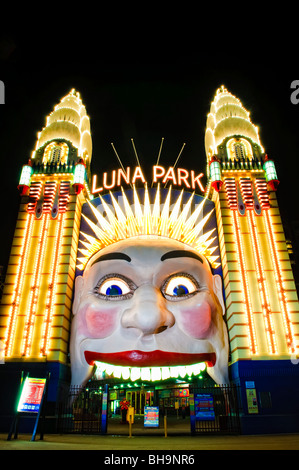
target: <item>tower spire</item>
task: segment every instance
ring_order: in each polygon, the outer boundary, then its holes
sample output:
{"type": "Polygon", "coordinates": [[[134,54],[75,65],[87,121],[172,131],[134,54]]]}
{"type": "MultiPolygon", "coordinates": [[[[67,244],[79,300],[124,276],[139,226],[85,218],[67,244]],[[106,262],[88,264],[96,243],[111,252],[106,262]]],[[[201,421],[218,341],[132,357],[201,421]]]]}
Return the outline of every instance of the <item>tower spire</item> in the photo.
{"type": "MultiPolygon", "coordinates": [[[[90,120],[86,112],[86,109],[81,99],[80,94],[73,87],[67,95],[63,97],[46,119],[46,124],[38,135],[35,150],[32,156],[33,159],[38,159],[46,145],[53,141],[64,141],[73,146],[76,152],[76,157],[84,159],[84,162],[90,164],[92,153],[92,143],[90,131],[90,120]]],[[[45,163],[47,156],[42,160],[45,163]]]]}
{"type": "Polygon", "coordinates": [[[5,354],[7,358],[18,358],[21,362],[25,360],[46,360],[67,363],[67,354],[65,348],[65,339],[55,337],[58,325],[68,331],[71,317],[71,304],[68,290],[73,284],[75,272],[74,255],[77,251],[78,233],[72,229],[77,223],[76,218],[80,212],[82,204],[89,198],[88,185],[92,147],[90,132],[90,123],[79,93],[73,88],[67,95],[63,97],[46,119],[46,125],[38,135],[36,146],[31,158],[27,164],[23,166],[18,187],[22,198],[18,220],[22,221],[21,227],[17,232],[13,244],[18,249],[13,251],[9,262],[16,267],[8,282],[13,286],[6,295],[6,307],[4,314],[8,319],[4,334],[5,342],[5,354]]]}
{"type": "Polygon", "coordinates": [[[205,137],[205,147],[207,159],[209,161],[212,155],[217,154],[217,149],[228,136],[238,135],[250,139],[253,143],[259,147],[261,152],[263,151],[259,136],[258,127],[251,123],[250,114],[243,106],[240,100],[226,89],[224,85],[218,88],[210,107],[210,111],[207,117],[207,121],[205,137]]]}
{"type": "Polygon", "coordinates": [[[294,352],[294,328],[290,311],[290,303],[287,296],[273,293],[273,285],[277,285],[280,292],[284,292],[285,275],[280,261],[282,246],[277,244],[275,237],[278,225],[281,225],[275,193],[279,184],[273,160],[266,155],[260,141],[258,129],[251,120],[249,111],[245,109],[240,100],[223,85],[217,89],[208,114],[205,138],[205,147],[208,166],[209,181],[207,187],[207,195],[215,202],[217,216],[223,220],[222,230],[225,242],[222,252],[222,257],[229,277],[234,278],[230,283],[232,290],[229,296],[231,304],[227,308],[229,323],[229,331],[233,330],[240,320],[240,311],[244,317],[244,330],[239,334],[244,340],[237,341],[233,356],[238,358],[245,357],[245,349],[248,358],[257,355],[281,355],[294,352]],[[264,324],[256,322],[256,312],[260,313],[264,324]],[[234,290],[235,281],[241,290],[234,290]],[[239,273],[237,282],[234,277],[237,270],[239,273]],[[273,225],[273,213],[277,219],[273,225]],[[250,273],[255,270],[255,279],[250,273]],[[234,253],[233,261],[230,253],[234,253]],[[277,312],[279,304],[279,317],[277,312]]]}

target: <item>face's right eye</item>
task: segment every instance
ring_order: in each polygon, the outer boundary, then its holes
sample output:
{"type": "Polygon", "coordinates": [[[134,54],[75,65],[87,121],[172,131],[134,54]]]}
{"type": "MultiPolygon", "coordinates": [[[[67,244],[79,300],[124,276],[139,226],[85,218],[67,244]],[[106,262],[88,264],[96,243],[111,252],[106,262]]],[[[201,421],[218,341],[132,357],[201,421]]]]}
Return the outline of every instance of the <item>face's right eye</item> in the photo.
{"type": "Polygon", "coordinates": [[[106,276],[104,279],[100,280],[95,289],[95,294],[106,300],[123,300],[131,297],[133,294],[136,287],[131,281],[123,277],[121,277],[114,275],[112,275],[107,278],[106,276]]]}
{"type": "Polygon", "coordinates": [[[103,282],[99,287],[99,293],[100,293],[107,296],[115,296],[122,295],[126,294],[130,292],[130,289],[128,285],[125,281],[115,278],[117,279],[110,279],[103,282]]]}

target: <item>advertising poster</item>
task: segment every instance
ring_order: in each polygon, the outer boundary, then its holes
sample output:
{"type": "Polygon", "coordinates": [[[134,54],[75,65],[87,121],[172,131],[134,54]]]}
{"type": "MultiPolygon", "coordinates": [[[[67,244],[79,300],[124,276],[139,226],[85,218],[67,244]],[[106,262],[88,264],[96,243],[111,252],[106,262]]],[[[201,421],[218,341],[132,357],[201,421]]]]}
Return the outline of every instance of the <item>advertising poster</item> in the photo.
{"type": "Polygon", "coordinates": [[[211,394],[196,394],[195,397],[195,414],[196,420],[200,420],[200,421],[204,420],[206,421],[211,420],[209,421],[215,420],[215,415],[213,397],[211,394]]]}
{"type": "Polygon", "coordinates": [[[247,402],[248,406],[248,413],[251,414],[258,414],[258,406],[257,401],[256,390],[255,388],[253,389],[246,389],[247,402]]]}
{"type": "Polygon", "coordinates": [[[147,427],[159,427],[159,407],[151,406],[145,406],[144,409],[144,426],[147,427]]]}
{"type": "Polygon", "coordinates": [[[18,406],[18,412],[25,412],[38,413],[40,408],[46,382],[46,378],[38,378],[26,377],[22,392],[18,406]]]}

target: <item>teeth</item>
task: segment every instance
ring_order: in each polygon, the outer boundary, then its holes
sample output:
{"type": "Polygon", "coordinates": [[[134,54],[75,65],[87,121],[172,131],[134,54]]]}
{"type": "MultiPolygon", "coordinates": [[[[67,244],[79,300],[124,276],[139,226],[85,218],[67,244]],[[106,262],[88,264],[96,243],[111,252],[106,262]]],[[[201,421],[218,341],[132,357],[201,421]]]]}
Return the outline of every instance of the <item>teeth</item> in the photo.
{"type": "Polygon", "coordinates": [[[132,381],[135,381],[140,378],[141,374],[140,368],[131,368],[131,372],[130,377],[132,381]]]}
{"type": "Polygon", "coordinates": [[[151,369],[151,381],[157,381],[161,380],[161,368],[159,367],[154,367],[152,368],[151,369]]]}
{"type": "Polygon", "coordinates": [[[162,380],[166,380],[171,377],[170,374],[169,368],[167,367],[163,367],[161,373],[162,371],[162,380]]]}
{"type": "Polygon", "coordinates": [[[146,381],[150,381],[151,379],[151,369],[149,368],[141,368],[141,379],[146,381]]]}
{"type": "Polygon", "coordinates": [[[99,378],[104,371],[108,375],[127,380],[129,379],[134,382],[139,379],[146,381],[154,381],[165,380],[169,378],[176,378],[180,377],[183,378],[187,375],[191,377],[199,375],[201,371],[206,369],[205,363],[199,363],[191,365],[183,366],[161,367],[144,367],[140,368],[136,367],[132,367],[117,366],[101,362],[96,362],[96,374],[99,378]]]}

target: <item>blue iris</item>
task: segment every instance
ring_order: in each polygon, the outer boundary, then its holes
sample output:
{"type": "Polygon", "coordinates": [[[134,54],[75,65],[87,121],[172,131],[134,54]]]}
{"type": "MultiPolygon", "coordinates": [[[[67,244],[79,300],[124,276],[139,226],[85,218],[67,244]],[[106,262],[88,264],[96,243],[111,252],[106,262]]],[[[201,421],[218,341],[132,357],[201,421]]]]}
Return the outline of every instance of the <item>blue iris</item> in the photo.
{"type": "Polygon", "coordinates": [[[176,296],[180,296],[188,294],[189,292],[187,287],[183,285],[180,285],[176,286],[173,290],[173,295],[176,296]]]}
{"type": "Polygon", "coordinates": [[[122,290],[119,286],[115,285],[112,285],[107,288],[106,293],[107,296],[115,296],[122,295],[122,290]]]}

